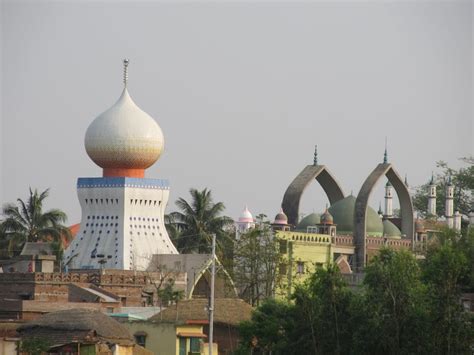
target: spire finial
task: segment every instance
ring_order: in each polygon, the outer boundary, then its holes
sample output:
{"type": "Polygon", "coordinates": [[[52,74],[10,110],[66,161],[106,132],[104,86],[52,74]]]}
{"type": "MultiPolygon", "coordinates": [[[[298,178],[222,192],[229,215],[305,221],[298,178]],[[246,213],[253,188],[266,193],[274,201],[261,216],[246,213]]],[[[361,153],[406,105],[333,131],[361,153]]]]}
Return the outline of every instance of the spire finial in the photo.
{"type": "Polygon", "coordinates": [[[129,61],[128,59],[124,59],[123,62],[123,81],[125,89],[127,87],[128,79],[128,67],[129,61]]]}
{"type": "Polygon", "coordinates": [[[313,164],[314,166],[318,165],[318,156],[317,149],[317,145],[315,145],[314,157],[313,164]]]}
{"type": "Polygon", "coordinates": [[[431,180],[430,181],[430,185],[434,185],[434,173],[432,170],[431,180]]]}
{"type": "Polygon", "coordinates": [[[385,147],[384,156],[383,163],[386,164],[388,163],[387,145],[387,137],[385,137],[385,147]]]}
{"type": "Polygon", "coordinates": [[[405,174],[405,178],[404,182],[407,187],[410,185],[408,185],[407,174],[405,174]]]}

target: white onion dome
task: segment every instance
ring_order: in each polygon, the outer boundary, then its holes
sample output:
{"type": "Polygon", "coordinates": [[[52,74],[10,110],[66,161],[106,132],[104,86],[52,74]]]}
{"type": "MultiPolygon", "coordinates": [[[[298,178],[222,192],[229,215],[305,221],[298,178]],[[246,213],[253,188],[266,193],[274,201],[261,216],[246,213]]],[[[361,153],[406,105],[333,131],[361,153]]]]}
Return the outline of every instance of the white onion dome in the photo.
{"type": "Polygon", "coordinates": [[[113,106],[99,116],[89,125],[85,137],[85,147],[88,155],[97,165],[105,169],[146,169],[155,163],[162,153],[164,146],[164,137],[161,129],[155,120],[136,105],[131,98],[125,87],[121,96],[113,106]]]}
{"type": "Polygon", "coordinates": [[[280,209],[280,212],[275,216],[275,220],[274,220],[273,224],[278,225],[287,225],[288,223],[288,218],[286,214],[284,213],[283,209],[280,209]]]}
{"type": "Polygon", "coordinates": [[[238,220],[238,222],[243,223],[252,223],[254,222],[253,217],[249,210],[248,209],[247,205],[241,214],[238,220]]]}

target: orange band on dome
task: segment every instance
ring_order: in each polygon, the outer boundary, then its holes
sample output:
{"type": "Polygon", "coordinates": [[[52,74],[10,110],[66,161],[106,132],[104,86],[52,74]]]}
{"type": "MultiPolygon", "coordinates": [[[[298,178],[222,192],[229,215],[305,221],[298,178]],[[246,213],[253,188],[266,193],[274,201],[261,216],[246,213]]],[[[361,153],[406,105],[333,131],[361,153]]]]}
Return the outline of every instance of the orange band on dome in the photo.
{"type": "Polygon", "coordinates": [[[104,168],[103,171],[103,177],[127,177],[140,178],[144,178],[145,176],[145,169],[141,169],[119,168],[104,168]]]}

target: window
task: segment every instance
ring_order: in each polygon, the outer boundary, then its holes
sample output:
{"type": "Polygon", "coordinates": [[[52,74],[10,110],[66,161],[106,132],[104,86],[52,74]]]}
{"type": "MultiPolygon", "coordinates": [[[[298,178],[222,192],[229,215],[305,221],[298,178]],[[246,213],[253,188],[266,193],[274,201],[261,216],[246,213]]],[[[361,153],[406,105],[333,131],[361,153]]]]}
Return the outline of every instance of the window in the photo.
{"type": "Polygon", "coordinates": [[[282,254],[286,254],[287,252],[287,244],[286,240],[282,240],[279,242],[280,252],[282,254]]]}
{"type": "Polygon", "coordinates": [[[286,265],[285,263],[281,263],[279,267],[280,275],[285,275],[287,274],[287,270],[286,265]]]}
{"type": "Polygon", "coordinates": [[[194,353],[199,354],[200,354],[200,346],[201,340],[198,338],[191,338],[190,341],[190,352],[194,354],[194,353]]]}
{"type": "Polygon", "coordinates": [[[300,274],[304,274],[304,262],[299,261],[298,263],[297,261],[297,273],[300,274]]]}
{"type": "Polygon", "coordinates": [[[139,331],[141,332],[137,332],[134,334],[135,342],[140,346],[145,347],[146,345],[146,339],[147,335],[145,332],[139,331]]]}
{"type": "Polygon", "coordinates": [[[186,355],[186,338],[180,338],[179,341],[179,355],[186,355]]]}

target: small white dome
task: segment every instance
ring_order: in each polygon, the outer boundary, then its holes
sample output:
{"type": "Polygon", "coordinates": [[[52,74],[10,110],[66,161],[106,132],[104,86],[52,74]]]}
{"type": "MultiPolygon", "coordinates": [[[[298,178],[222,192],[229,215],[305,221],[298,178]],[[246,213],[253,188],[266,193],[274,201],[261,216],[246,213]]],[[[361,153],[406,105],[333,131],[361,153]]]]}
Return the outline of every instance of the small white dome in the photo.
{"type": "Polygon", "coordinates": [[[125,87],[119,100],[110,108],[99,116],[89,125],[85,137],[85,147],[88,155],[97,165],[103,168],[136,169],[146,169],[155,163],[162,153],[164,146],[164,137],[161,129],[155,120],[136,105],[131,98],[125,87]]]}
{"type": "Polygon", "coordinates": [[[250,223],[254,222],[253,217],[249,210],[248,209],[247,205],[241,214],[238,221],[242,223],[250,223]]]}

